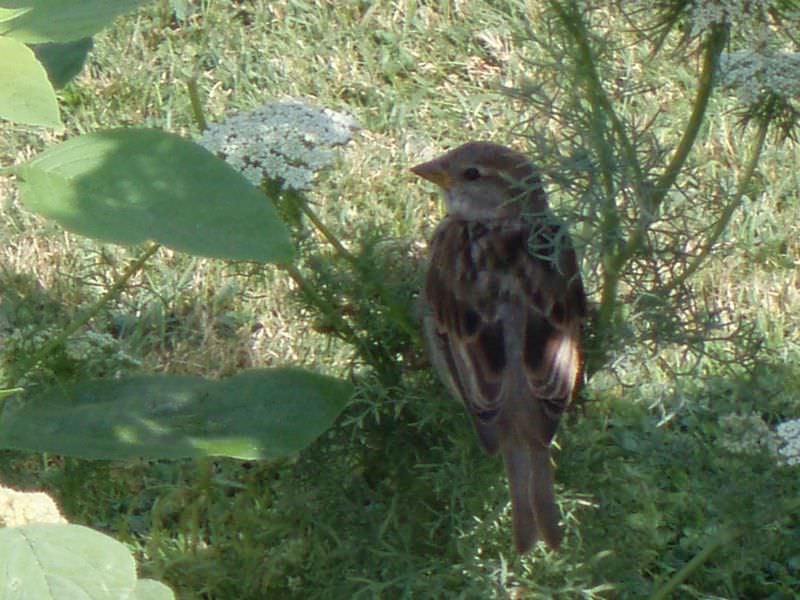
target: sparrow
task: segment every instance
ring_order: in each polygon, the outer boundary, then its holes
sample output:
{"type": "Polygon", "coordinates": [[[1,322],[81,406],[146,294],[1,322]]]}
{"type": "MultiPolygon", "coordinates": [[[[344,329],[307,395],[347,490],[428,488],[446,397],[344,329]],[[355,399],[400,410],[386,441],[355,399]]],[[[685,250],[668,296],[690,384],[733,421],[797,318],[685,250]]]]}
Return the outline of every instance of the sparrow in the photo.
{"type": "Polygon", "coordinates": [[[582,372],[581,331],[587,311],[587,302],[574,249],[566,227],[551,213],[538,172],[525,155],[506,147],[488,142],[468,142],[431,161],[414,166],[412,172],[442,188],[447,214],[436,228],[429,245],[429,258],[422,296],[424,329],[435,370],[454,395],[461,399],[472,420],[482,446],[489,454],[501,454],[509,478],[514,544],[520,554],[529,551],[541,536],[549,548],[557,551],[563,538],[554,491],[554,477],[549,448],[560,418],[577,391],[582,372]]]}

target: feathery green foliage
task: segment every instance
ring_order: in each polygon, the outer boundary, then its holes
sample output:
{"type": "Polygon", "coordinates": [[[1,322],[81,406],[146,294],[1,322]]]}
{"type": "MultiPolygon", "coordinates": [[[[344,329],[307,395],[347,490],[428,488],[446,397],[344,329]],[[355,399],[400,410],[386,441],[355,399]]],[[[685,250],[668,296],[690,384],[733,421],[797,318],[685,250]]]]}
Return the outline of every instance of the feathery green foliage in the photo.
{"type": "MultiPolygon", "coordinates": [[[[698,75],[726,40],[713,38],[704,54],[680,30],[648,29],[648,16],[671,17],[599,4],[577,14],[573,3],[487,2],[256,2],[190,4],[182,17],[162,8],[146,7],[97,37],[84,72],[58,94],[69,135],[129,124],[196,134],[185,81],[194,77],[209,120],[288,94],[355,114],[364,130],[309,196],[313,211],[348,251],[342,255],[298,215],[299,281],[272,267],[221,263],[161,250],[72,340],[84,341],[79,354],[67,343],[49,356],[41,376],[67,379],[143,370],[225,377],[246,368],[293,364],[354,380],[357,396],[333,428],[293,460],[251,463],[228,460],[111,463],[2,451],[0,480],[52,491],[70,521],[106,530],[135,550],[144,575],[170,583],[180,597],[236,598],[459,597],[646,597],[675,583],[680,597],[791,597],[800,586],[797,468],[780,467],[769,453],[735,454],[725,449],[721,418],[732,413],[757,414],[769,425],[797,416],[800,385],[796,256],[800,255],[798,147],[760,139],[757,123],[741,128],[734,99],[717,90],[708,98],[690,152],[679,151],[697,98],[698,75]],[[533,153],[558,215],[573,222],[598,315],[591,345],[599,353],[583,401],[559,431],[557,482],[567,533],[562,552],[512,556],[506,486],[499,463],[481,454],[465,416],[425,366],[420,342],[410,328],[426,238],[440,214],[437,197],[407,174],[407,167],[462,141],[483,137],[533,153]]],[[[0,283],[0,382],[109,289],[132,255],[70,235],[20,209],[10,183],[2,180],[0,283]]],[[[52,135],[3,124],[12,135],[0,136],[3,166],[29,156],[51,142],[52,135]]],[[[727,48],[745,42],[728,36],[727,48]]]]}

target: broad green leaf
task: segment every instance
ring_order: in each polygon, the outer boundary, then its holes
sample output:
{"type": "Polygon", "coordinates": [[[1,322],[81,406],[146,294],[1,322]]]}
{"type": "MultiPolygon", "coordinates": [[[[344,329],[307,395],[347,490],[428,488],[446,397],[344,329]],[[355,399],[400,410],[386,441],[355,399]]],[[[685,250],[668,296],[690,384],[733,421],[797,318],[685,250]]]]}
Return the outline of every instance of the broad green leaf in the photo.
{"type": "Polygon", "coordinates": [[[71,231],[107,242],[131,245],[153,240],[179,251],[211,257],[266,262],[288,262],[293,252],[288,231],[268,198],[228,164],[200,146],[176,135],[150,129],[120,129],[80,136],[49,148],[26,164],[15,168],[23,203],[31,210],[54,220],[71,231]]]}
{"type": "Polygon", "coordinates": [[[53,127],[61,126],[56,96],[45,70],[30,48],[15,40],[0,37],[0,117],[20,123],[53,127]]]}
{"type": "Polygon", "coordinates": [[[91,36],[110,24],[115,18],[136,8],[148,0],[2,0],[2,8],[0,14],[0,34],[30,43],[65,42],[91,36]]]}
{"type": "Polygon", "coordinates": [[[38,600],[66,600],[70,599],[103,600],[110,598],[128,598],[136,586],[136,572],[134,559],[124,545],[103,534],[82,526],[69,524],[31,524],[21,527],[7,527],[0,530],[0,592],[3,598],[34,598],[38,600]]]}
{"type": "Polygon", "coordinates": [[[19,17],[27,12],[28,12],[32,9],[30,7],[24,8],[10,8],[0,7],[0,27],[5,22],[19,17]]]}
{"type": "Polygon", "coordinates": [[[91,37],[86,37],[72,42],[39,44],[31,46],[37,58],[44,67],[51,83],[57,89],[64,87],[67,83],[80,73],[84,65],[89,52],[93,46],[93,41],[91,37]]]}
{"type": "Polygon", "coordinates": [[[137,581],[133,594],[127,600],[174,600],[175,596],[169,587],[157,581],[148,579],[142,579],[137,581]]]}
{"type": "Polygon", "coordinates": [[[332,424],[351,396],[352,386],[345,381],[296,369],[248,371],[222,381],[211,381],[195,376],[163,375],[140,376],[117,380],[98,380],[64,385],[21,400],[6,409],[0,422],[0,448],[12,448],[98,459],[122,459],[131,457],[176,458],[216,455],[247,459],[276,458],[295,453],[309,444],[332,424]]]}

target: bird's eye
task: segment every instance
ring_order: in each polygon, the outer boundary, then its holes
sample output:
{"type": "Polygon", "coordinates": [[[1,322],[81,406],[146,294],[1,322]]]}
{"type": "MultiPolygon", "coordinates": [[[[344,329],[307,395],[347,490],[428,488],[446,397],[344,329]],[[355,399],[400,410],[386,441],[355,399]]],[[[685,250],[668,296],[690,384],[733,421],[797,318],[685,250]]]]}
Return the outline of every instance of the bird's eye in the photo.
{"type": "Polygon", "coordinates": [[[465,179],[472,181],[477,180],[481,176],[480,172],[477,168],[473,167],[469,167],[464,171],[463,175],[465,179]]]}

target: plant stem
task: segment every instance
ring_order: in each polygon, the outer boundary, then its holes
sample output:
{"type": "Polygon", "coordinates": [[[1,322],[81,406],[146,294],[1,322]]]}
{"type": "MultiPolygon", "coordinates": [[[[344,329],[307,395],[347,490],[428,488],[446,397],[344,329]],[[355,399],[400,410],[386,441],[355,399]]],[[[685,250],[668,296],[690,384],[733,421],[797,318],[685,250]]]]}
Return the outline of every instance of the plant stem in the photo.
{"type": "Polygon", "coordinates": [[[718,534],[712,540],[701,552],[696,555],[651,596],[649,600],[664,600],[672,594],[680,584],[684,582],[696,570],[720,547],[730,542],[743,533],[742,527],[737,529],[725,529],[718,534]]]}
{"type": "Polygon", "coordinates": [[[741,205],[746,190],[759,162],[766,138],[769,126],[769,120],[765,119],[759,123],[754,149],[737,184],[737,188],[732,199],[725,207],[719,219],[710,233],[701,250],[694,258],[687,268],[666,287],[665,293],[672,291],[684,283],[696,272],[711,252],[715,244],[727,228],[734,213],[741,205]]]}
{"type": "Polygon", "coordinates": [[[743,525],[725,527],[713,537],[709,544],[705,547],[664,584],[651,595],[649,600],[665,600],[676,590],[679,585],[685,581],[719,548],[734,541],[749,532],[765,530],[765,524],[773,521],[781,516],[794,515],[800,508],[800,499],[794,498],[771,507],[764,513],[753,519],[751,523],[743,525]]]}
{"type": "Polygon", "coordinates": [[[602,339],[611,331],[613,318],[616,311],[618,286],[620,274],[628,261],[642,249],[648,231],[654,217],[686,162],[702,125],[713,87],[713,78],[720,54],[727,38],[727,30],[719,25],[712,32],[705,46],[703,65],[698,81],[698,88],[693,104],[691,113],[678,146],[663,173],[651,190],[647,190],[643,184],[635,191],[643,217],[620,250],[604,262],[604,272],[597,326],[598,336],[602,339]]]}
{"type": "Polygon", "coordinates": [[[626,165],[634,174],[633,183],[638,195],[644,182],[640,164],[633,145],[628,136],[624,125],[615,111],[611,102],[604,90],[596,65],[589,41],[589,35],[580,14],[575,10],[570,12],[560,3],[554,0],[550,0],[549,4],[555,12],[562,24],[572,36],[577,46],[583,78],[594,110],[599,111],[610,120],[613,131],[619,140],[626,165]]]}
{"type": "Polygon", "coordinates": [[[327,299],[320,295],[299,271],[296,267],[290,264],[282,264],[281,266],[310,299],[313,306],[319,310],[333,325],[335,333],[346,342],[352,344],[361,358],[367,363],[375,367],[385,381],[394,382],[394,379],[386,375],[395,371],[396,361],[387,353],[382,346],[373,346],[368,338],[361,337],[331,306],[327,299]]]}
{"type": "MultiPolygon", "coordinates": [[[[23,365],[18,372],[23,376],[38,364],[54,350],[65,343],[68,338],[80,329],[100,312],[105,305],[113,298],[117,296],[130,279],[142,269],[147,260],[161,248],[160,244],[153,243],[141,256],[131,263],[118,279],[114,283],[97,301],[78,318],[73,321],[56,337],[50,340],[45,344],[27,361],[23,365]]],[[[15,381],[20,377],[14,377],[15,381]]]]}
{"type": "Polygon", "coordinates": [[[187,82],[187,87],[189,95],[193,116],[201,132],[205,131],[207,128],[207,122],[205,118],[199,96],[196,77],[192,77],[187,82]]]}
{"type": "MultiPolygon", "coordinates": [[[[649,211],[655,214],[672,186],[673,186],[691,151],[703,122],[713,87],[713,79],[720,54],[727,39],[727,30],[722,26],[715,26],[706,44],[702,69],[699,78],[699,86],[693,104],[692,111],[681,139],[669,163],[651,191],[645,196],[640,196],[640,201],[647,206],[649,211]]],[[[630,258],[640,250],[649,227],[649,222],[643,222],[641,227],[635,230],[613,262],[613,269],[619,271],[630,258]]]]}
{"type": "Polygon", "coordinates": [[[307,201],[304,198],[299,204],[303,212],[320,232],[323,236],[336,250],[341,256],[356,266],[358,266],[358,259],[348,250],[344,246],[338,239],[334,233],[327,227],[310,207],[307,201]]]}
{"type": "Polygon", "coordinates": [[[336,330],[347,340],[355,344],[359,338],[356,333],[350,326],[341,316],[334,311],[327,300],[319,294],[294,265],[286,263],[279,266],[285,270],[292,279],[310,299],[314,306],[328,319],[333,323],[336,330]]]}
{"type": "Polygon", "coordinates": [[[674,184],[690,153],[703,122],[708,103],[713,89],[713,81],[720,55],[727,40],[727,28],[723,25],[715,25],[712,30],[706,43],[701,73],[698,80],[699,86],[693,104],[692,111],[681,139],[671,159],[664,172],[656,183],[652,193],[651,201],[654,208],[658,207],[674,184]]]}
{"type": "Polygon", "coordinates": [[[420,333],[415,325],[408,317],[405,307],[401,306],[391,297],[390,292],[383,284],[371,278],[369,273],[365,272],[357,257],[347,250],[332,231],[325,225],[316,213],[312,209],[304,199],[299,203],[303,212],[324,237],[345,260],[352,264],[373,290],[377,291],[393,320],[403,331],[413,339],[419,341],[420,333]]]}
{"type": "MultiPolygon", "coordinates": [[[[581,16],[574,8],[569,9],[555,0],[550,0],[549,4],[558,17],[562,25],[572,37],[577,49],[578,74],[582,81],[591,105],[592,127],[591,139],[603,174],[603,183],[605,200],[602,208],[600,229],[603,247],[603,271],[601,289],[601,300],[595,324],[598,339],[604,340],[613,329],[612,324],[616,311],[620,268],[622,264],[616,259],[621,253],[620,219],[617,211],[615,178],[617,169],[614,153],[615,137],[622,155],[623,164],[631,171],[630,180],[637,198],[645,198],[645,182],[638,156],[625,128],[603,86],[598,71],[588,32],[581,16]],[[610,134],[607,128],[610,122],[610,134]]],[[[602,341],[587,355],[586,372],[589,378],[605,361],[605,345],[602,341]]]]}

